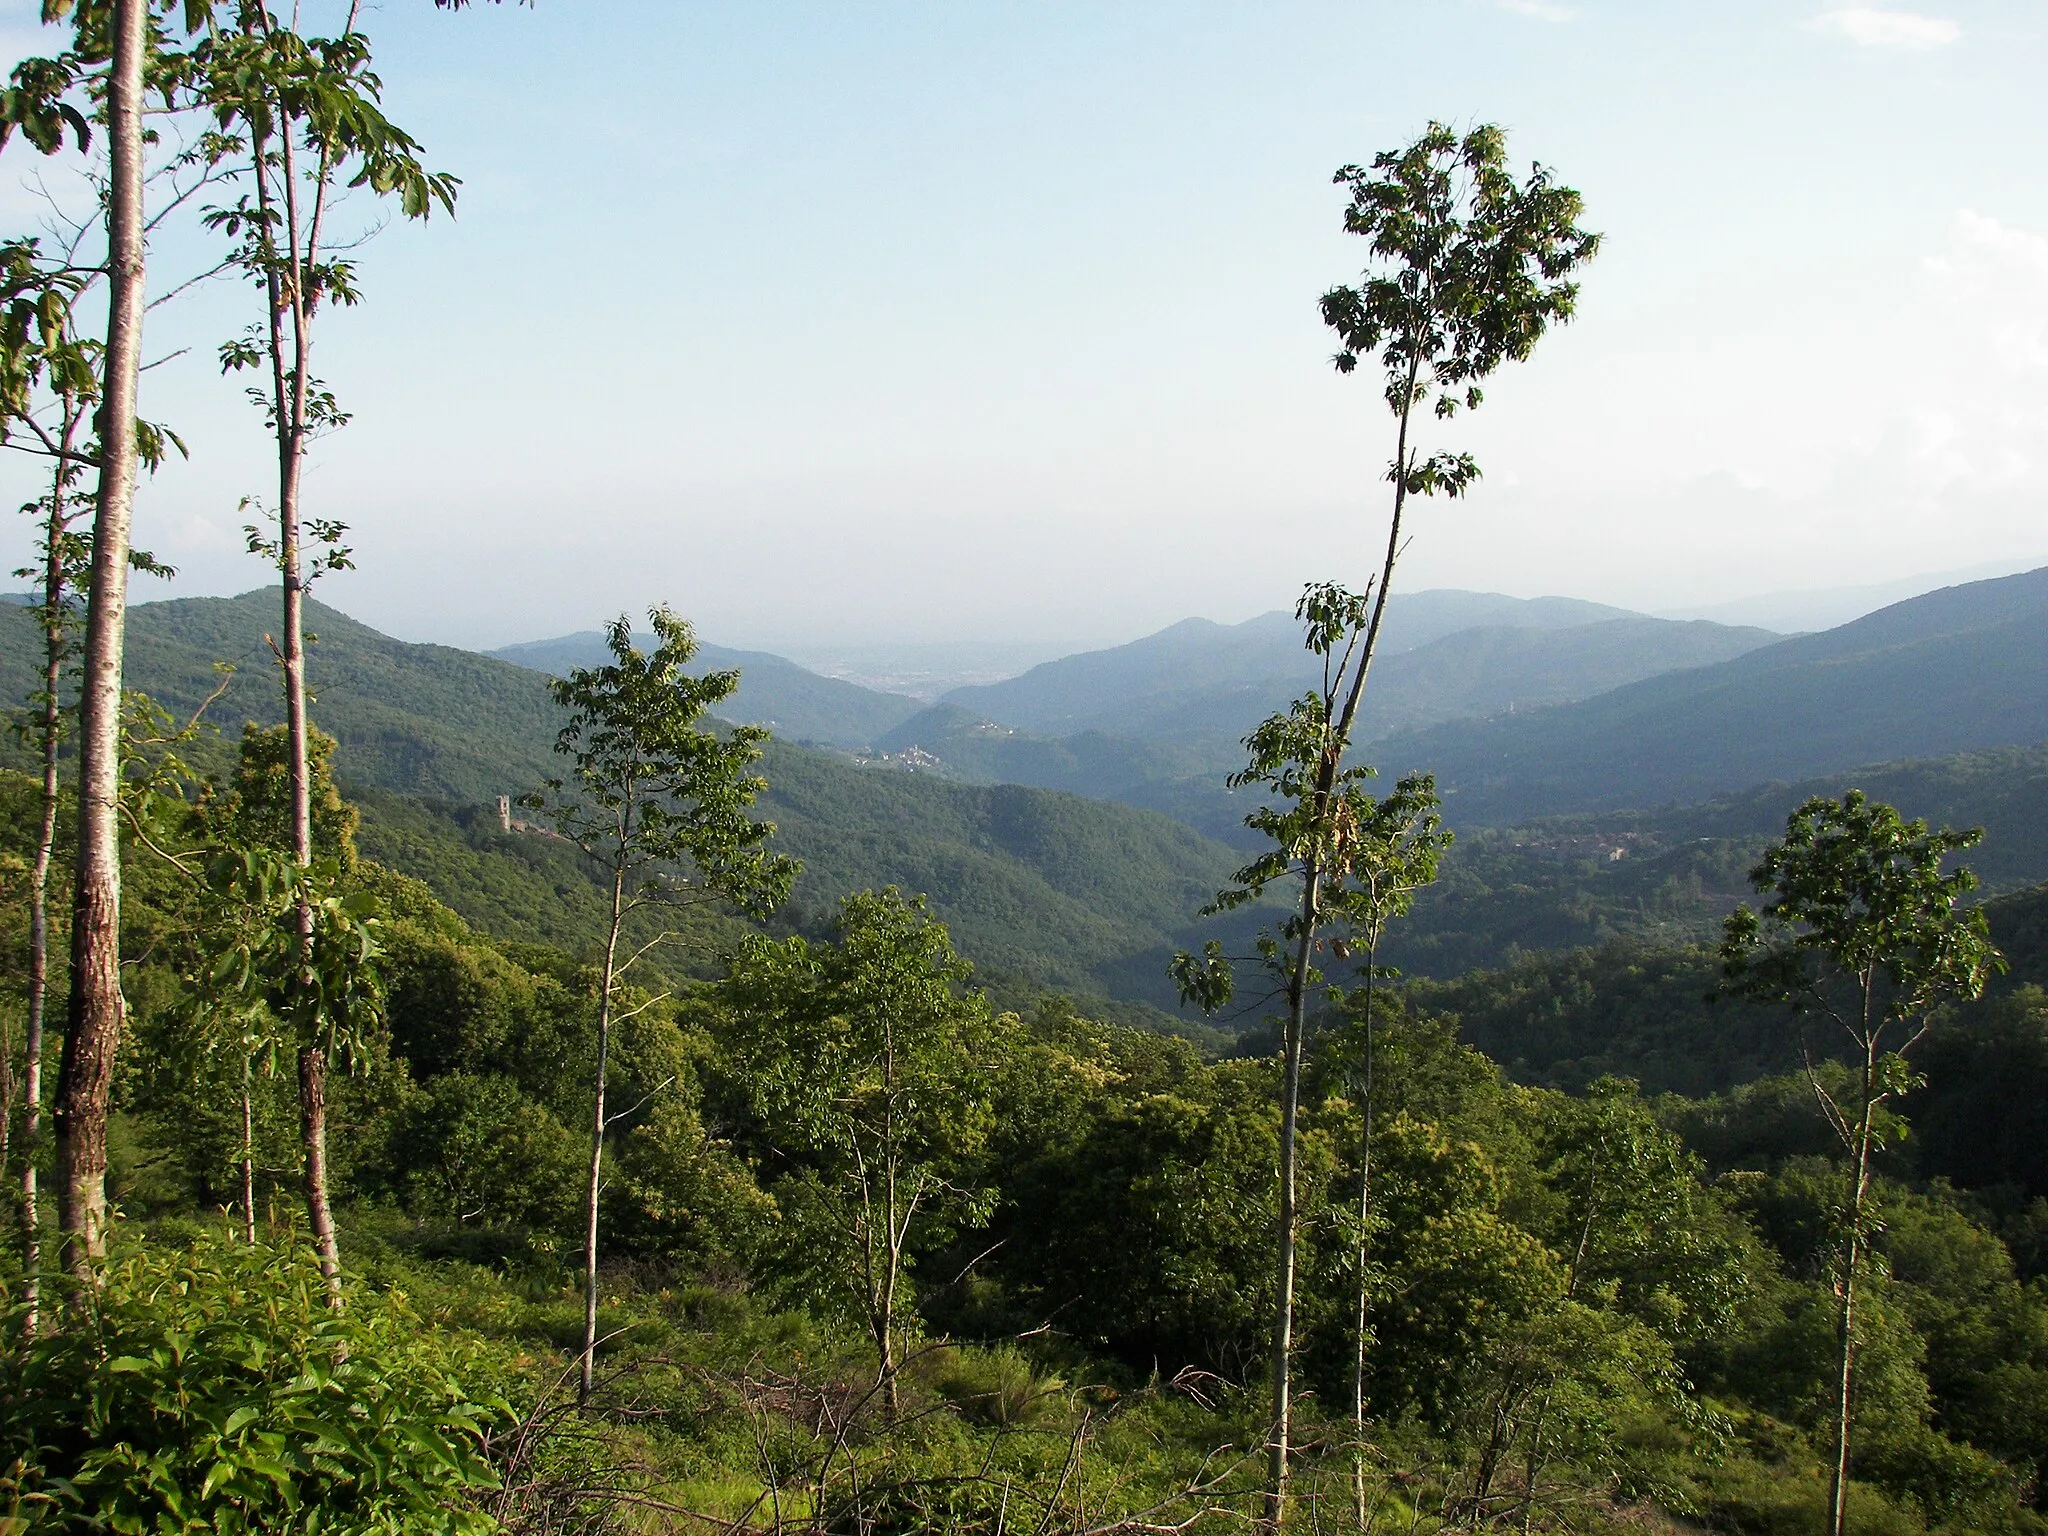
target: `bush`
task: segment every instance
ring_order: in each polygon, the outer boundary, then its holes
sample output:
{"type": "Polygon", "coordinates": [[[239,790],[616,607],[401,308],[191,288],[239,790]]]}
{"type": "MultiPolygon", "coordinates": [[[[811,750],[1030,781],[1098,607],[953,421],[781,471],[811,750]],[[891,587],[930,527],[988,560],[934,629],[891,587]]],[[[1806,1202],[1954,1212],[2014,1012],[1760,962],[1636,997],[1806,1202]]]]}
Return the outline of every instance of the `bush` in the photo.
{"type": "Polygon", "coordinates": [[[488,1430],[512,1411],[494,1386],[498,1374],[480,1354],[423,1327],[399,1297],[354,1289],[343,1312],[330,1311],[318,1269],[305,1254],[239,1246],[205,1235],[186,1248],[136,1247],[107,1262],[88,1318],[25,1338],[17,1274],[0,1279],[0,1531],[9,1536],[108,1530],[124,1533],[437,1533],[478,1536],[498,1528],[477,1502],[496,1482],[485,1452],[488,1430]]]}
{"type": "Polygon", "coordinates": [[[1004,1345],[989,1349],[942,1346],[931,1350],[914,1363],[914,1371],[967,1420],[985,1425],[1019,1427],[1062,1416],[1066,1409],[1065,1385],[1058,1377],[1037,1378],[1029,1359],[1014,1346],[1004,1345]]]}

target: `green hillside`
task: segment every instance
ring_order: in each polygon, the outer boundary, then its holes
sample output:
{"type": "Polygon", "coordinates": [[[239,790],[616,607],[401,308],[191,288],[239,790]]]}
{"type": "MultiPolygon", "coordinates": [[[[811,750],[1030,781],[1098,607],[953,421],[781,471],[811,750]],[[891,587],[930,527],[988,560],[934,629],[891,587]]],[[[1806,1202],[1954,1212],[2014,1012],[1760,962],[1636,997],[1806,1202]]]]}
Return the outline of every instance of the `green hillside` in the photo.
{"type": "MultiPolygon", "coordinates": [[[[1449,980],[1411,980],[1402,987],[1409,1006],[1456,1018],[1461,1038],[1493,1058],[1519,1080],[1577,1091],[1604,1075],[1629,1076],[1653,1092],[1710,1093],[1799,1068],[1806,1050],[1828,1056],[1841,1044],[1831,1032],[1801,1027],[1785,1010],[1716,996],[1720,978],[1717,955],[1706,944],[1655,945],[1626,941],[1522,956],[1503,966],[1471,971],[1449,980]]],[[[2048,982],[2048,886],[2037,886],[1991,899],[1985,904],[1994,938],[2012,967],[1993,989],[1993,999],[2048,982]]]]}
{"type": "MultiPolygon", "coordinates": [[[[1194,914],[1239,858],[1213,834],[1238,835],[1245,805],[1212,774],[1171,779],[1172,751],[1094,735],[1054,741],[991,729],[944,705],[909,722],[889,744],[930,738],[965,783],[775,743],[766,808],[808,870],[795,895],[799,910],[818,910],[849,890],[892,883],[930,895],[970,957],[1007,983],[1172,1006],[1162,968],[1171,949],[1193,935],[1194,914]],[[1166,814],[1061,793],[1094,782],[1166,814]]],[[[1391,935],[1386,958],[1412,974],[1442,978],[1511,962],[1517,954],[1629,941],[1663,946],[1706,938],[1737,899],[1755,850],[1803,797],[1856,785],[1919,816],[1987,829],[1987,843],[1971,860],[1994,890],[2048,879],[2048,748],[2011,748],[1934,761],[1913,761],[1754,789],[1696,806],[1540,820],[1498,830],[1475,824],[1462,796],[1446,806],[1460,838],[1436,884],[1391,935]]],[[[559,850],[498,832],[490,801],[529,786],[550,769],[551,710],[535,672],[457,649],[401,643],[324,606],[314,608],[316,719],[340,739],[339,773],[366,806],[365,844],[378,859],[427,879],[460,911],[491,931],[574,946],[595,927],[593,899],[559,850]]],[[[216,684],[216,657],[241,667],[214,717],[231,736],[241,720],[277,718],[265,633],[275,626],[270,593],[140,605],[130,648],[130,680],[178,711],[189,710],[216,684]]],[[[35,634],[19,608],[0,609],[0,680],[18,696],[29,691],[35,634]]]]}
{"type": "MultiPolygon", "coordinates": [[[[321,727],[339,740],[341,774],[351,785],[476,800],[525,789],[545,774],[556,717],[541,680],[530,672],[456,648],[400,642],[317,602],[308,602],[307,615],[313,707],[321,727]]],[[[230,599],[183,599],[140,604],[131,610],[127,643],[127,681],[182,718],[194,710],[219,683],[218,662],[237,668],[226,693],[208,717],[232,736],[246,720],[271,725],[282,718],[282,698],[267,638],[280,627],[276,596],[267,588],[230,599]]],[[[8,698],[23,698],[34,688],[40,640],[26,611],[11,605],[0,609],[0,687],[8,698]]]]}
{"type": "MultiPolygon", "coordinates": [[[[964,952],[1001,986],[1023,992],[1050,989],[1172,1007],[1164,964],[1238,857],[1164,816],[1042,789],[961,785],[774,741],[762,769],[771,783],[762,810],[779,825],[778,845],[806,863],[794,896],[795,916],[821,911],[850,891],[892,885],[929,896],[964,952]]],[[[583,950],[599,931],[597,894],[574,857],[557,842],[500,830],[493,805],[497,794],[522,792],[552,770],[553,711],[539,673],[471,652],[398,642],[331,609],[313,605],[315,722],[338,738],[337,775],[364,807],[363,848],[378,861],[427,881],[452,907],[490,933],[583,950]]],[[[180,714],[195,708],[217,682],[216,657],[240,667],[211,718],[231,737],[244,719],[271,724],[278,714],[264,633],[276,626],[268,592],[231,599],[190,599],[137,607],[129,645],[129,681],[180,714]]],[[[20,608],[0,609],[0,684],[18,698],[31,690],[35,632],[20,608]]],[[[724,931],[708,921],[697,955],[712,956],[724,931]]]]}
{"type": "Polygon", "coordinates": [[[1750,895],[1745,874],[1766,841],[1782,833],[1789,811],[1813,795],[1836,796],[1853,787],[1931,823],[1985,829],[1985,842],[1966,857],[1990,894],[2048,881],[2048,744],[1884,764],[1787,784],[1765,785],[1698,805],[1542,820],[1511,829],[1462,825],[1453,801],[1452,824],[1460,834],[1436,885],[1419,896],[1413,915],[1393,928],[1388,958],[1415,974],[1444,978],[1509,962],[1518,952],[1575,948],[1623,940],[1659,946],[1712,938],[1727,911],[1750,895]]]}
{"type": "MultiPolygon", "coordinates": [[[[802,749],[773,744],[765,767],[771,784],[762,809],[777,824],[777,846],[803,860],[805,869],[776,927],[820,931],[841,895],[889,884],[928,895],[983,983],[1005,1000],[1022,1001],[1049,991],[1131,1004],[1153,1026],[1203,1033],[1201,1026],[1167,1016],[1177,1005],[1164,973],[1168,954],[1192,936],[1196,910],[1212,893],[1232,858],[1168,821],[1038,790],[944,785],[881,769],[869,781],[802,749]]],[[[364,817],[357,841],[367,857],[425,882],[465,919],[493,935],[589,955],[603,934],[604,899],[587,866],[561,842],[527,833],[505,832],[487,807],[369,790],[354,792],[364,817]]],[[[730,917],[697,913],[686,923],[687,941],[659,960],[674,975],[710,975],[746,925],[730,917]]]]}
{"type": "Polygon", "coordinates": [[[941,703],[903,722],[873,743],[878,752],[897,755],[916,750],[937,759],[936,772],[964,782],[1022,784],[1129,802],[1151,785],[1200,775],[1204,782],[1220,783],[1220,773],[1205,772],[1204,755],[1193,750],[1092,730],[1061,737],[1039,736],[987,721],[959,707],[941,703]]]}
{"type": "Polygon", "coordinates": [[[1857,764],[2031,744],[2048,738],[2048,569],[1929,593],[1825,633],[1791,639],[1718,665],[1652,678],[1588,700],[1514,716],[1451,723],[1381,743],[1374,751],[1391,769],[1435,769],[1455,819],[1466,825],[1509,825],[1542,816],[1696,801],[1758,783],[1839,772],[1857,764]]]}

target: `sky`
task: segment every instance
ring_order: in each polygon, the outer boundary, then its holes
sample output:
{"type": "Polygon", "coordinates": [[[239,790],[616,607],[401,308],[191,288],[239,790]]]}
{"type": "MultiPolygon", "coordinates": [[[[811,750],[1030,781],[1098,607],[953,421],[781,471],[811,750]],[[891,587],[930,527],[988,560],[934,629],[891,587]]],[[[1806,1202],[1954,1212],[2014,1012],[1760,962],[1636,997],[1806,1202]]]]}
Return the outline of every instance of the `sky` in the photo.
{"type": "MultiPolygon", "coordinates": [[[[313,449],[308,512],[346,520],[358,564],[315,594],[397,636],[481,647],[560,633],[667,600],[720,643],[792,650],[952,642],[1068,648],[1127,640],[1192,614],[1230,622],[1286,605],[1307,579],[1365,580],[1384,541],[1391,420],[1369,376],[1338,377],[1315,301],[1363,262],[1331,173],[1443,121],[1502,123],[1513,159],[1553,166],[1606,238],[1571,323],[1497,378],[1481,411],[1431,431],[1430,446],[1472,451],[1486,475],[1473,497],[1416,515],[1403,583],[1589,598],[1652,611],[1697,610],[1759,593],[1884,583],[1926,572],[2048,564],[2048,90],[2048,2],[1993,0],[1909,11],[1756,0],[1685,6],[1628,0],[1287,3],[554,0],[443,13],[424,0],[386,0],[365,10],[391,115],[463,182],[457,217],[405,225],[360,194],[346,204],[365,302],[322,318],[315,366],[354,420],[313,449]]],[[[265,581],[239,530],[272,477],[261,420],[212,353],[259,314],[252,289],[221,279],[152,311],[144,413],[174,425],[191,449],[143,488],[137,538],[181,573],[147,595],[231,594],[265,581]]],[[[0,158],[0,223],[30,230],[68,172],[13,143],[0,158]]],[[[151,248],[152,286],[167,290],[214,259],[217,238],[173,218],[151,248]]],[[[42,48],[30,0],[3,0],[0,46],[42,48]]],[[[26,464],[0,465],[0,495],[31,495],[26,464]]],[[[26,519],[1,552],[26,558],[26,519]]]]}

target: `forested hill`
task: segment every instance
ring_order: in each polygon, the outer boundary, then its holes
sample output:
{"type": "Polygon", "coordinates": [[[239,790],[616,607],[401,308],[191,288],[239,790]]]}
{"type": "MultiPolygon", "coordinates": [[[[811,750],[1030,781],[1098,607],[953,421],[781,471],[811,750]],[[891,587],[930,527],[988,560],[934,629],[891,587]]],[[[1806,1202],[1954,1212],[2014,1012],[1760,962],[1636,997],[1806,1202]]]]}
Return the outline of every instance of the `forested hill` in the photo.
{"type": "MultiPolygon", "coordinates": [[[[1584,698],[1642,678],[1737,657],[1779,638],[1766,630],[1653,618],[1566,599],[1521,600],[1463,592],[1422,592],[1390,603],[1386,649],[1360,716],[1363,740],[1455,719],[1584,698]]],[[[943,702],[975,717],[1036,734],[1060,736],[1092,732],[1195,753],[1207,768],[1235,766],[1242,738],[1264,715],[1281,708],[1311,682],[1315,667],[1291,614],[1273,614],[1232,627],[1191,620],[1129,645],[1052,661],[1007,682],[953,691],[943,702]]],[[[918,743],[947,756],[940,737],[918,743]]]]}
{"type": "Polygon", "coordinates": [[[1985,841],[1962,857],[1993,897],[2048,881],[2048,744],[1878,765],[1787,784],[1765,785],[1696,805],[1549,819],[1504,829],[1461,824],[1437,882],[1418,896],[1412,914],[1390,930],[1385,957],[1411,974],[1450,979],[1471,968],[1500,966],[1520,952],[1563,950],[1621,940],[1658,946],[1712,939],[1728,911],[1751,895],[1746,876],[1767,840],[1782,834],[1787,815],[1804,800],[1857,788],[1933,825],[1983,828],[1985,841]]]}
{"type": "MultiPolygon", "coordinates": [[[[774,741],[766,753],[763,813],[778,825],[777,846],[805,861],[795,910],[819,910],[851,891],[893,885],[928,896],[964,952],[999,981],[1170,1007],[1166,957],[1191,938],[1197,913],[1240,858],[1161,814],[1041,789],[961,785],[774,741]]],[[[496,831],[495,796],[523,792],[557,769],[550,748],[558,720],[539,672],[458,649],[399,642],[322,605],[309,604],[315,723],[337,739],[336,775],[364,804],[363,843],[372,856],[429,882],[455,908],[492,930],[581,948],[595,937],[595,910],[583,899],[578,868],[540,840],[496,831]]],[[[266,636],[277,628],[273,593],[140,604],[131,614],[127,680],[183,718],[219,684],[216,659],[239,667],[207,717],[232,739],[244,721],[275,723],[281,700],[266,636]]],[[[37,636],[23,608],[0,607],[0,683],[16,698],[32,692],[37,636]]]]}
{"type": "MultiPolygon", "coordinates": [[[[547,772],[558,716],[536,674],[459,648],[398,641],[316,601],[306,611],[314,717],[341,744],[340,773],[350,784],[467,800],[482,800],[532,787],[547,772]]],[[[273,725],[282,718],[282,693],[269,641],[281,624],[275,591],[262,590],[231,598],[200,598],[138,603],[129,611],[125,679],[183,721],[221,684],[220,663],[237,669],[207,717],[233,735],[244,720],[273,725]]],[[[36,689],[40,640],[28,611],[11,604],[0,608],[0,684],[10,698],[26,698],[36,689]]]]}
{"type": "Polygon", "coordinates": [[[1449,723],[1375,745],[1374,756],[1387,768],[1427,767],[1437,772],[1451,816],[1460,824],[1510,824],[1548,815],[1702,800],[1762,782],[1805,778],[1877,762],[2036,743],[2048,738],[2048,568],[2024,574],[1948,588],[1903,602],[1831,631],[1790,639],[1715,665],[1658,676],[1584,701],[1516,715],[1449,723]]]}
{"type": "MultiPolygon", "coordinates": [[[[1402,989],[1410,1006],[1456,1018],[1461,1038],[1489,1055],[1521,1081],[1580,1092],[1603,1075],[1627,1076],[1652,1093],[1721,1093],[1768,1076],[1796,1072],[1809,1052],[1825,1057],[1841,1050],[1847,1038],[1830,1023],[1799,1019],[1786,1009],[1722,996],[1720,958],[1707,944],[1651,944],[1623,941],[1530,954],[1444,980],[1410,979],[1402,989]]],[[[1992,935],[2009,964],[1982,1002],[1958,1009],[1942,1023],[1974,1023],[2000,1015],[2014,998],[2040,999],[2038,989],[2048,982],[2048,885],[1996,896],[1985,905],[1992,935]]],[[[2041,1036],[2030,1061],[2032,1080],[2048,1087],[2048,1036],[2041,1036]]],[[[2029,1152],[2030,1165],[2043,1170],[2039,1193],[2048,1195],[2048,1155],[2029,1152]]],[[[2041,1099],[2027,1115],[2048,1115],[2041,1099]]]]}

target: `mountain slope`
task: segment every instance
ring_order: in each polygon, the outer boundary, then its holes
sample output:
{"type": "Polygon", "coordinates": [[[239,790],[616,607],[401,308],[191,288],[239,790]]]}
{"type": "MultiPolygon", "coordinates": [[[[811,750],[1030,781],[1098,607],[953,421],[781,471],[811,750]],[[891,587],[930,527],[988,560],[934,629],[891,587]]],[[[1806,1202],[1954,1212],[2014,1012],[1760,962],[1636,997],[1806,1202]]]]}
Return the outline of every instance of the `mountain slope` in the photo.
{"type": "MultiPolygon", "coordinates": [[[[849,748],[865,748],[925,707],[918,700],[819,675],[779,655],[706,644],[700,645],[697,665],[706,670],[740,669],[742,685],[720,712],[738,723],[765,725],[786,739],[849,748]]],[[[494,658],[559,677],[572,667],[601,665],[610,658],[602,632],[588,632],[508,646],[489,653],[494,658]]]]}
{"type": "MultiPolygon", "coordinates": [[[[815,914],[850,891],[890,884],[928,895],[970,959],[1018,983],[1171,1005],[1164,962],[1239,857],[1164,816],[1047,790],[953,784],[773,741],[761,767],[770,784],[762,808],[778,825],[777,846],[806,861],[794,901],[815,914]]],[[[586,932],[591,905],[559,843],[500,831],[491,800],[529,787],[556,768],[550,746],[559,720],[537,672],[469,652],[399,642],[326,607],[310,605],[315,723],[337,737],[336,775],[364,804],[363,846],[372,857],[441,888],[452,906],[498,933],[552,938],[586,932]]],[[[242,665],[210,717],[232,738],[244,720],[274,723],[280,710],[264,634],[276,628],[271,593],[145,604],[131,613],[128,681],[184,716],[214,688],[216,657],[242,665]]],[[[19,699],[33,686],[34,627],[22,609],[0,610],[0,689],[19,699]]]]}
{"type": "Polygon", "coordinates": [[[988,722],[955,706],[940,703],[907,720],[874,743],[879,752],[897,754],[915,750],[937,757],[942,775],[969,783],[1021,785],[1062,790],[1120,801],[1152,782],[1177,779],[1203,771],[1204,758],[1193,750],[1094,731],[1059,737],[1040,737],[988,722]]]}
{"type": "MultiPolygon", "coordinates": [[[[1726,660],[1777,639],[1767,631],[1654,619],[1555,598],[1526,603],[1459,593],[1422,593],[1389,608],[1388,639],[1361,714],[1359,734],[1365,740],[1463,717],[1587,697],[1657,673],[1726,660]],[[1445,633],[1436,632],[1457,619],[1491,610],[1501,622],[1461,624],[1445,633]]],[[[1291,616],[1276,614],[1228,628],[1192,620],[1133,645],[1049,663],[1015,680],[949,694],[945,702],[987,719],[1044,736],[1088,731],[1185,748],[1214,769],[1234,765],[1242,737],[1262,718],[1313,684],[1318,671],[1291,616]]]]}
{"type": "Polygon", "coordinates": [[[1717,665],[1659,676],[1589,699],[1526,714],[1445,724],[1380,743],[1374,755],[1389,767],[1435,769],[1455,816],[1465,823],[1498,825],[1546,815],[1697,800],[1764,781],[1801,778],[1902,757],[1927,757],[2048,740],[2048,568],[2026,574],[1949,588],[1895,605],[1831,631],[1789,639],[1717,665]]]}
{"type": "MultiPolygon", "coordinates": [[[[1839,1032],[1816,1028],[1785,1009],[1721,996],[1718,957],[1705,945],[1622,943],[1525,955],[1445,981],[1408,981],[1402,988],[1409,1006],[1457,1018],[1461,1038],[1496,1059],[1516,1080],[1579,1091],[1604,1074],[1631,1077],[1652,1093],[1675,1092],[1691,1095],[1722,1092],[1765,1075],[1796,1072],[1809,1052],[1823,1056],[1838,1050],[1839,1032]]],[[[1992,999],[2048,978],[2048,886],[2031,886],[1984,902],[1993,940],[2012,962],[2011,973],[1992,983],[1992,999]]],[[[1951,1028],[1937,1029],[1917,1059],[1932,1067],[1951,1028]]],[[[1829,1134],[1807,1095],[1800,1094],[1801,1114],[1817,1137],[1829,1134]]],[[[1986,1007],[1965,1004],[1951,1023],[1982,1020],[1986,1007]]],[[[1982,1113],[1981,1098],[1959,1109],[1962,1114],[1982,1113]]],[[[1906,1108],[1924,1102],[1917,1093],[1906,1108]]]]}
{"type": "MultiPolygon", "coordinates": [[[[342,774],[352,782],[405,792],[478,799],[529,788],[548,772],[558,715],[534,674],[458,648],[400,642],[317,602],[306,604],[314,718],[341,743],[342,774]]],[[[271,725],[282,719],[282,693],[267,637],[277,632],[279,618],[275,593],[265,589],[229,599],[201,598],[142,603],[129,610],[127,685],[147,693],[182,720],[221,682],[217,662],[237,668],[209,718],[232,737],[246,720],[271,725]]],[[[0,696],[19,700],[35,687],[40,639],[24,609],[0,607],[0,696]]]]}
{"type": "Polygon", "coordinates": [[[816,907],[853,890],[890,884],[929,896],[965,953],[982,965],[1042,986],[1144,1001],[1168,1009],[1176,1004],[1165,969],[1172,949],[1191,941],[1199,910],[1240,861],[1237,855],[1163,816],[1054,791],[1009,785],[969,786],[883,768],[861,769],[801,748],[776,745],[763,764],[770,786],[762,807],[778,826],[777,844],[805,861],[797,900],[816,907]]]}
{"type": "MultiPolygon", "coordinates": [[[[1232,626],[1193,618],[1128,644],[1050,661],[1005,682],[955,690],[944,699],[983,718],[1046,735],[1092,728],[1150,702],[1192,697],[1207,690],[1249,685],[1265,692],[1279,678],[1279,701],[1291,696],[1308,676],[1299,626],[1290,613],[1275,611],[1232,626]]],[[[1624,610],[1562,597],[1523,600],[1497,595],[1444,590],[1417,592],[1391,604],[1382,646],[1387,654],[1416,648],[1458,631],[1488,625],[1548,630],[1631,616],[1624,610]]]]}
{"type": "Polygon", "coordinates": [[[1559,950],[1622,940],[1660,945],[1706,942],[1718,937],[1721,921],[1738,902],[1755,899],[1746,877],[1766,841],[1783,834],[1787,814],[1811,795],[1837,796],[1853,787],[1936,825],[1983,828],[1984,843],[1961,856],[1993,897],[2048,881],[2048,745],[1875,765],[1795,783],[1761,786],[1704,804],[1553,819],[1505,829],[1453,823],[1459,835],[1434,886],[1419,894],[1411,914],[1390,929],[1385,951],[1388,961],[1414,974],[1447,979],[1474,967],[1505,965],[1517,951],[1559,950]]]}

